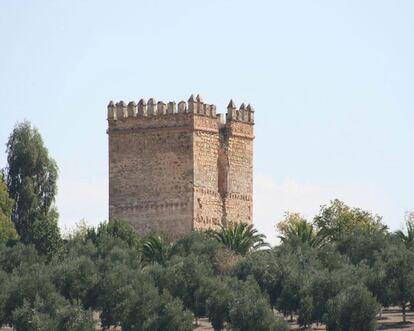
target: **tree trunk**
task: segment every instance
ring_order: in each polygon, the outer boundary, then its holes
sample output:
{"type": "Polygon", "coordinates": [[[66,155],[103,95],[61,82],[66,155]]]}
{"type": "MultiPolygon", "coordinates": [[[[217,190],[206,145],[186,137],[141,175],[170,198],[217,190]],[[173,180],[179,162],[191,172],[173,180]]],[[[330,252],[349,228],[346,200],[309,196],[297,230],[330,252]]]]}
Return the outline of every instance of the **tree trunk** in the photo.
{"type": "Polygon", "coordinates": [[[402,303],[402,308],[403,318],[403,322],[406,323],[406,303],[402,303]]]}

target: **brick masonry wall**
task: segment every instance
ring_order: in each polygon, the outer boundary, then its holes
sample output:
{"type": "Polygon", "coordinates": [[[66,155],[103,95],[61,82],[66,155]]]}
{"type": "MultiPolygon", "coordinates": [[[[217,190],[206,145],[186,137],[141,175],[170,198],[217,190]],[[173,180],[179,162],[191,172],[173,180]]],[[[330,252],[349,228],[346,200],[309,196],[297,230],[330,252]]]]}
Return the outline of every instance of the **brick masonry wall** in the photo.
{"type": "Polygon", "coordinates": [[[110,124],[109,135],[109,209],[110,219],[115,218],[126,219],[142,233],[146,233],[153,230],[177,234],[188,233],[192,228],[192,184],[193,178],[192,137],[193,133],[191,119],[187,115],[174,114],[161,117],[152,117],[139,119],[135,118],[120,120],[110,124]]]}
{"type": "Polygon", "coordinates": [[[218,191],[218,169],[217,165],[218,161],[219,141],[219,133],[218,122],[216,118],[197,116],[195,118],[195,127],[193,143],[194,173],[194,228],[199,229],[205,229],[217,227],[222,221],[222,213],[223,207],[222,199],[218,191]]]}
{"type": "Polygon", "coordinates": [[[229,166],[228,169],[228,188],[225,200],[226,220],[227,223],[231,222],[236,223],[242,222],[245,223],[252,223],[252,211],[253,171],[253,128],[251,124],[233,121],[228,121],[226,129],[228,133],[226,144],[227,154],[229,166]]]}

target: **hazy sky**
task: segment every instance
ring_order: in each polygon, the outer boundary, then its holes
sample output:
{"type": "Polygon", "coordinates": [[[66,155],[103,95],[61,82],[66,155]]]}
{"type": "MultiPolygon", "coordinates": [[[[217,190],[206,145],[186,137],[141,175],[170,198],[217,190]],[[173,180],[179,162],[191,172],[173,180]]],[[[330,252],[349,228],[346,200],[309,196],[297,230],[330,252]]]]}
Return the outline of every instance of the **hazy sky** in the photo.
{"type": "Polygon", "coordinates": [[[1,101],[0,138],[0,167],[6,164],[5,143],[16,122],[28,119],[39,129],[50,152],[60,167],[58,206],[62,228],[70,227],[84,217],[91,225],[107,219],[107,163],[106,106],[110,99],[127,101],[153,97],[165,101],[187,99],[191,93],[200,93],[206,102],[216,104],[219,111],[224,112],[230,97],[238,104],[248,101],[255,106],[254,201],[255,224],[273,243],[275,239],[274,225],[286,210],[301,212],[311,218],[322,205],[335,198],[384,216],[385,222],[393,229],[402,226],[404,212],[414,207],[414,1],[197,1],[5,1],[0,1],[0,93],[1,101]]]}

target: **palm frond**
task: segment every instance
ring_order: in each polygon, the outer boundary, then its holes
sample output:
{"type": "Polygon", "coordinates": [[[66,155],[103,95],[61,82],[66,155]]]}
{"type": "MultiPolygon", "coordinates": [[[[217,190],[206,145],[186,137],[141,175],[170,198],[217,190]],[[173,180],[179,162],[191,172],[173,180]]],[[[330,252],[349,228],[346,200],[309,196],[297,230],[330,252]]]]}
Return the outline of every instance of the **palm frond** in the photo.
{"type": "Polygon", "coordinates": [[[142,261],[147,264],[156,263],[164,265],[170,257],[171,251],[171,244],[164,239],[160,236],[149,236],[144,242],[142,246],[142,261]]]}
{"type": "Polygon", "coordinates": [[[408,247],[414,247],[414,218],[408,216],[406,219],[405,227],[406,232],[405,234],[403,230],[398,230],[394,232],[397,237],[408,247]]]}
{"type": "Polygon", "coordinates": [[[228,248],[234,251],[239,254],[244,255],[253,250],[257,250],[269,246],[265,241],[266,237],[262,234],[259,234],[257,230],[253,228],[253,225],[245,223],[231,223],[226,226],[222,226],[217,230],[211,232],[212,236],[228,248]]]}
{"type": "Polygon", "coordinates": [[[286,243],[293,240],[308,244],[312,247],[319,247],[323,245],[325,241],[326,236],[320,231],[316,231],[314,225],[310,223],[303,219],[287,225],[284,230],[284,234],[277,237],[283,242],[281,243],[286,243]]]}

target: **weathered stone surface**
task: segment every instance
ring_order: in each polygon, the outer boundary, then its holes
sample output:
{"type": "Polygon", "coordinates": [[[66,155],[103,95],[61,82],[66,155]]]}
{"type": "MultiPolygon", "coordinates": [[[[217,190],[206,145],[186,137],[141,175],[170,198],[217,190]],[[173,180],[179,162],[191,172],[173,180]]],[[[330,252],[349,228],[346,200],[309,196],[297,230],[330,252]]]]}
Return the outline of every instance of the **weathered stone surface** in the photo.
{"type": "Polygon", "coordinates": [[[227,115],[227,121],[215,111],[215,105],[205,104],[200,96],[191,96],[188,105],[184,102],[179,102],[177,111],[174,103],[155,102],[151,97],[148,102],[148,108],[143,99],[137,104],[129,103],[128,110],[124,102],[108,104],[109,166],[109,219],[120,218],[127,220],[143,233],[155,230],[174,236],[189,232],[194,229],[206,229],[230,222],[252,222],[253,115],[249,113],[254,108],[241,106],[237,111],[233,101],[227,115]]]}

